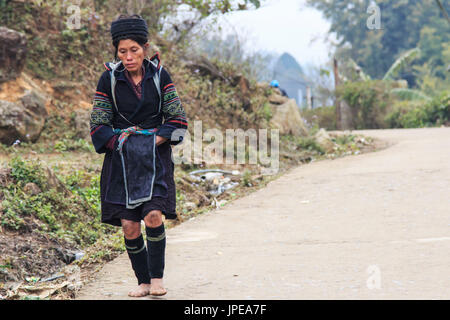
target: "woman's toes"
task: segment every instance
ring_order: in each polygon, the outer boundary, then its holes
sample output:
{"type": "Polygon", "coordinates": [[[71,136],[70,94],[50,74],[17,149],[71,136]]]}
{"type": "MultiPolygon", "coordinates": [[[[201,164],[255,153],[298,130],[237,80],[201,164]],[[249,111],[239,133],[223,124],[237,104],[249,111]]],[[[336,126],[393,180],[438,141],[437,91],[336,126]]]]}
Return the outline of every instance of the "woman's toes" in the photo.
{"type": "Polygon", "coordinates": [[[141,297],[145,296],[149,294],[149,285],[147,284],[141,284],[137,289],[133,290],[132,290],[127,294],[131,297],[141,297]]]}
{"type": "Polygon", "coordinates": [[[157,285],[152,285],[150,289],[150,295],[159,296],[165,295],[167,292],[167,291],[164,287],[157,285]]]}

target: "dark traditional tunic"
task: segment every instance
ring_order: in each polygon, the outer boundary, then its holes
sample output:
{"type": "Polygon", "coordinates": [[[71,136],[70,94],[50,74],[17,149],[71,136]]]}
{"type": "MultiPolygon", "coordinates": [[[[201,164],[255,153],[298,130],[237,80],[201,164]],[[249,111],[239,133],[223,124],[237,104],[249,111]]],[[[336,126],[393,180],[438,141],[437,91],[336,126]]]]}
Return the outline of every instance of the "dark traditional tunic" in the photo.
{"type": "Polygon", "coordinates": [[[183,139],[183,134],[187,127],[187,119],[174,85],[169,74],[159,63],[159,58],[158,54],[150,59],[158,64],[156,68],[149,60],[144,60],[143,66],[145,74],[137,89],[121,64],[115,72],[116,81],[115,94],[118,112],[113,104],[111,89],[110,65],[105,63],[107,70],[100,77],[94,99],[90,122],[92,142],[97,153],[105,153],[100,182],[102,221],[117,226],[121,225],[120,219],[129,214],[137,212],[143,213],[155,209],[161,210],[167,219],[176,219],[176,193],[173,173],[174,169],[171,146],[180,143],[183,139]],[[125,203],[125,196],[123,172],[124,167],[117,149],[118,143],[114,129],[126,129],[135,125],[143,129],[156,129],[156,134],[170,139],[164,143],[155,147],[154,172],[147,165],[146,160],[153,161],[150,151],[153,146],[155,136],[134,135],[130,136],[123,146],[128,149],[127,175],[133,179],[130,183],[134,183],[133,190],[137,193],[143,193],[139,189],[140,183],[143,188],[148,188],[150,182],[147,176],[153,178],[151,185],[152,189],[151,199],[141,204],[135,209],[127,209],[125,203]],[[153,79],[154,74],[160,71],[161,109],[159,95],[153,79]],[[145,181],[137,182],[141,177],[146,177],[145,181]]]}

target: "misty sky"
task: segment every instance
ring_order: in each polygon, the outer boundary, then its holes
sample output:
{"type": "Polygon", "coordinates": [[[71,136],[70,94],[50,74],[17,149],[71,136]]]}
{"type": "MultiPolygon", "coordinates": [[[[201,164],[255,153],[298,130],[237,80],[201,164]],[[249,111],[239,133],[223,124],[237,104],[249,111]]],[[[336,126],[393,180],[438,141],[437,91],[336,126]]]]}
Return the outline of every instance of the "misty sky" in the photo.
{"type": "Polygon", "coordinates": [[[306,0],[265,0],[259,9],[255,10],[233,12],[226,15],[222,18],[221,25],[229,32],[236,32],[245,39],[246,49],[251,50],[258,50],[262,49],[275,52],[279,54],[287,52],[294,56],[303,67],[305,64],[324,65],[328,60],[328,54],[330,51],[330,47],[325,40],[330,23],[325,20],[320,12],[305,5],[306,0]]]}

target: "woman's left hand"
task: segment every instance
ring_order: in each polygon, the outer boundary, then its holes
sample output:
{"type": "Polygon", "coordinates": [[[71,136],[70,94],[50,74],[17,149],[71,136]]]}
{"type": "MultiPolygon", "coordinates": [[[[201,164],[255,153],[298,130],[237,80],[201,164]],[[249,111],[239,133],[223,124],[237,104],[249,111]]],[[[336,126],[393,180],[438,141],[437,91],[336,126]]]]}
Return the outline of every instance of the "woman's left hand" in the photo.
{"type": "Polygon", "coordinates": [[[156,138],[156,145],[158,146],[168,140],[167,138],[160,136],[157,135],[156,138]]]}

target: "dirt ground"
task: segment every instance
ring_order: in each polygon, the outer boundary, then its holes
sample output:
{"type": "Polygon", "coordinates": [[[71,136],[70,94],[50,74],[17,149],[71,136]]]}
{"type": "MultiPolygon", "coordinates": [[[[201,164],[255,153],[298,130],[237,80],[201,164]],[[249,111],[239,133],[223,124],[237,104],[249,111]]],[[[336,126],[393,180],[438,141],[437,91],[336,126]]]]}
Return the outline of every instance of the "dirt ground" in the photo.
{"type": "MultiPolygon", "coordinates": [[[[167,231],[165,282],[168,292],[166,296],[155,298],[148,296],[143,299],[450,299],[450,258],[447,254],[450,248],[450,128],[397,129],[352,131],[387,141],[390,146],[380,151],[302,165],[271,182],[266,187],[217,209],[191,219],[167,231]]],[[[126,253],[106,265],[92,282],[84,286],[77,295],[77,299],[129,299],[127,292],[137,284],[126,253]]]]}

